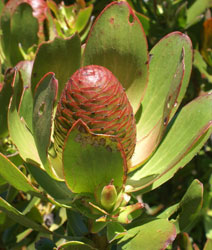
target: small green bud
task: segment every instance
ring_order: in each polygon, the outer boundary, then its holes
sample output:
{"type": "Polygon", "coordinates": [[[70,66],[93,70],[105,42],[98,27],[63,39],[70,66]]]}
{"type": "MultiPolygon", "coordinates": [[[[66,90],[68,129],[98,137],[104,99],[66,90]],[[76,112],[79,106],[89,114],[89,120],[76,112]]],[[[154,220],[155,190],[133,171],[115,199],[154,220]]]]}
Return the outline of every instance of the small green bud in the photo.
{"type": "Polygon", "coordinates": [[[102,191],[101,194],[101,205],[102,205],[104,209],[109,210],[113,207],[117,199],[117,192],[115,186],[111,184],[110,184],[106,186],[105,186],[102,191]]]}

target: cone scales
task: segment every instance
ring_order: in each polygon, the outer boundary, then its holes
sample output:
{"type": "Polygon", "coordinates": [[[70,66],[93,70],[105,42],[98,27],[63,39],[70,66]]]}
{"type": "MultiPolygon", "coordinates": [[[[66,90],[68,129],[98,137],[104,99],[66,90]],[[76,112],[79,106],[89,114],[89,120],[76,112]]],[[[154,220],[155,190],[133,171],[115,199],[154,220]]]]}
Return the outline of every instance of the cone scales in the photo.
{"type": "Polygon", "coordinates": [[[62,150],[65,138],[69,130],[77,119],[80,119],[84,121],[93,133],[98,134],[104,134],[116,136],[118,137],[123,146],[127,160],[131,158],[134,151],[136,140],[136,126],[132,108],[125,92],[122,86],[119,82],[109,70],[101,66],[93,65],[92,65],[81,68],[75,72],[66,85],[63,91],[57,107],[55,119],[54,145],[58,156],[62,155],[62,150]]]}

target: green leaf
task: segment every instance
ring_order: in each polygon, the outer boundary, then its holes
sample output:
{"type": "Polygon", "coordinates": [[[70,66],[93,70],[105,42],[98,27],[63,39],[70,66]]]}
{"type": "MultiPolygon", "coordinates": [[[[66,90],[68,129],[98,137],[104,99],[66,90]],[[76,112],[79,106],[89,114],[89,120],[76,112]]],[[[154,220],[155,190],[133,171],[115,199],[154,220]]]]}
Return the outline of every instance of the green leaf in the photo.
{"type": "Polygon", "coordinates": [[[206,243],[203,250],[211,250],[212,248],[212,239],[207,239],[206,243]]]}
{"type": "Polygon", "coordinates": [[[40,158],[45,167],[47,163],[49,165],[47,155],[51,140],[52,126],[54,106],[57,97],[58,83],[55,78],[54,73],[50,72],[45,75],[37,85],[34,92],[33,113],[33,122],[32,120],[34,138],[40,158]]]}
{"type": "Polygon", "coordinates": [[[199,214],[203,201],[203,184],[198,181],[199,180],[194,180],[191,184],[180,202],[179,207],[180,205],[180,212],[175,224],[179,229],[181,232],[184,231],[188,231],[191,227],[195,221],[195,220],[199,214]]]}
{"type": "Polygon", "coordinates": [[[126,183],[133,187],[132,191],[136,191],[142,189],[146,187],[151,190],[157,187],[164,182],[159,180],[159,178],[166,174],[165,181],[172,177],[173,173],[170,175],[167,173],[176,166],[174,170],[176,172],[179,168],[184,166],[197,152],[199,148],[197,144],[199,141],[201,146],[202,144],[201,140],[205,141],[209,137],[210,133],[208,131],[207,137],[203,137],[212,124],[211,122],[212,108],[212,94],[207,94],[196,99],[184,107],[179,113],[174,123],[166,135],[164,139],[155,153],[152,157],[144,166],[144,167],[136,171],[130,175],[126,183]]]}
{"type": "Polygon", "coordinates": [[[212,75],[210,74],[209,73],[207,67],[208,67],[206,62],[205,62],[203,58],[199,52],[198,50],[194,50],[194,61],[193,63],[194,65],[200,72],[202,74],[207,78],[210,83],[212,83],[212,75]]]}
{"type": "Polygon", "coordinates": [[[83,236],[89,233],[89,231],[86,225],[86,222],[84,217],[78,212],[74,211],[70,209],[68,209],[66,210],[68,221],[68,227],[69,233],[67,234],[70,234],[74,236],[83,236]]]}
{"type": "Polygon", "coordinates": [[[27,126],[31,132],[32,130],[32,123],[33,103],[33,99],[30,87],[31,83],[31,75],[33,63],[33,61],[28,61],[24,60],[26,61],[22,61],[17,64],[16,67],[19,71],[23,80],[24,86],[24,91],[22,96],[20,105],[19,110],[19,114],[22,120],[23,118],[27,125],[27,126]]]}
{"type": "Polygon", "coordinates": [[[97,250],[97,249],[83,242],[77,241],[70,241],[68,242],[67,242],[61,245],[56,249],[58,250],[97,250]]]}
{"type": "Polygon", "coordinates": [[[176,236],[176,233],[174,225],[166,220],[167,219],[155,219],[157,220],[148,221],[140,226],[132,228],[133,229],[128,230],[126,234],[118,243],[118,250],[140,250],[142,245],[142,249],[155,250],[162,250],[166,249],[167,246],[172,243],[176,236]]]}
{"type": "Polygon", "coordinates": [[[4,155],[0,153],[0,174],[4,179],[18,190],[20,190],[24,192],[40,196],[40,194],[39,190],[34,187],[29,181],[25,175],[5,156],[4,155]]]}
{"type": "Polygon", "coordinates": [[[176,112],[176,108],[175,107],[179,105],[178,100],[179,102],[178,96],[179,96],[183,81],[185,72],[185,52],[184,48],[182,48],[181,55],[180,59],[175,72],[174,77],[167,93],[166,100],[165,98],[165,103],[163,111],[163,115],[162,120],[164,127],[167,125],[170,119],[171,115],[172,112],[172,117],[174,112],[176,112]]]}
{"type": "Polygon", "coordinates": [[[22,88],[21,84],[21,80],[19,76],[16,71],[16,73],[14,77],[15,78],[17,83],[15,85],[14,90],[14,94],[10,101],[10,104],[8,114],[8,123],[9,133],[12,140],[18,149],[19,152],[24,161],[32,161],[38,163],[36,164],[41,164],[41,163],[33,137],[32,135],[24,123],[21,119],[18,113],[16,104],[17,100],[18,94],[22,88]]]}
{"type": "MultiPolygon", "coordinates": [[[[159,186],[160,186],[167,181],[173,177],[176,172],[187,164],[200,150],[204,145],[208,139],[212,131],[212,129],[209,129],[192,147],[186,155],[173,167],[163,175],[157,180],[154,183],[152,188],[154,189],[159,186]]],[[[150,187],[146,187],[148,188],[144,190],[146,190],[150,187]]]]}
{"type": "Polygon", "coordinates": [[[2,1],[0,1],[0,12],[1,14],[4,7],[4,2],[2,1]]]}
{"type": "Polygon", "coordinates": [[[176,13],[177,25],[178,27],[184,29],[186,25],[187,13],[187,8],[188,2],[183,2],[185,3],[181,2],[183,3],[176,9],[175,15],[176,13]]]}
{"type": "Polygon", "coordinates": [[[138,140],[132,160],[132,167],[138,167],[153,153],[160,141],[164,130],[170,119],[178,109],[186,90],[189,80],[192,64],[192,52],[190,39],[185,35],[179,32],[174,32],[161,39],[150,52],[151,58],[149,71],[150,71],[148,84],[144,99],[142,103],[142,114],[137,126],[137,140],[138,140]]]}
{"type": "Polygon", "coordinates": [[[23,239],[23,242],[25,238],[26,239],[29,234],[32,233],[33,229],[29,228],[31,229],[27,229],[15,236],[16,238],[16,243],[20,243],[23,239]]]}
{"type": "Polygon", "coordinates": [[[33,64],[33,61],[31,61],[25,60],[20,62],[16,65],[17,69],[21,72],[21,74],[24,84],[25,88],[27,86],[29,87],[31,83],[31,76],[33,64]]]}
{"type": "Polygon", "coordinates": [[[122,158],[121,152],[117,148],[118,144],[117,142],[113,142],[111,137],[106,135],[96,135],[91,133],[86,125],[79,119],[72,127],[69,132],[66,138],[63,155],[64,173],[65,179],[67,184],[74,193],[96,193],[97,197],[99,196],[104,186],[108,185],[112,180],[114,185],[119,191],[122,187],[124,180],[124,171],[126,171],[126,164],[122,158]]]}
{"type": "Polygon", "coordinates": [[[110,244],[113,241],[121,238],[127,233],[126,230],[120,223],[116,222],[110,222],[112,223],[108,223],[107,228],[107,238],[110,244]]]}
{"type": "Polygon", "coordinates": [[[129,5],[125,2],[113,2],[105,8],[98,18],[91,30],[85,49],[83,60],[83,66],[92,64],[104,66],[110,70],[118,79],[125,89],[128,97],[135,113],[138,109],[142,98],[143,98],[146,85],[147,84],[148,68],[147,41],[142,27],[138,19],[129,5]]]}
{"type": "MultiPolygon", "coordinates": [[[[23,211],[22,209],[22,214],[26,215],[27,214],[29,219],[30,215],[32,219],[36,212],[36,216],[35,220],[38,222],[42,223],[43,221],[43,219],[38,207],[36,206],[40,203],[41,199],[37,197],[33,197],[31,200],[27,201],[26,206],[25,205],[23,211]]],[[[23,203],[25,202],[24,200],[23,203]]]]}
{"type": "Polygon", "coordinates": [[[14,77],[15,72],[11,69],[6,72],[3,86],[2,90],[0,92],[0,125],[1,123],[0,130],[0,137],[3,137],[8,135],[8,130],[7,115],[9,103],[11,97],[13,93],[13,89],[14,77]]]}
{"type": "Polygon", "coordinates": [[[8,215],[11,219],[24,226],[28,228],[31,228],[37,231],[45,233],[51,233],[50,231],[45,228],[41,225],[40,225],[32,220],[28,218],[15,208],[8,203],[4,199],[0,197],[0,210],[1,210],[8,215]]]}
{"type": "Polygon", "coordinates": [[[120,210],[119,214],[117,218],[117,221],[123,224],[127,224],[131,223],[134,218],[139,217],[141,213],[141,209],[144,207],[143,203],[138,202],[138,203],[133,204],[126,206],[120,208],[120,210]]]}
{"type": "Polygon", "coordinates": [[[205,214],[204,217],[204,226],[205,234],[207,238],[212,240],[212,229],[211,231],[212,225],[212,219],[210,215],[211,214],[205,214]]]}
{"type": "Polygon", "coordinates": [[[80,9],[80,10],[76,18],[75,23],[76,21],[73,31],[73,33],[76,32],[80,33],[85,27],[88,22],[91,15],[93,9],[93,5],[90,5],[86,8],[80,9]]]}
{"type": "Polygon", "coordinates": [[[38,35],[37,37],[38,29],[38,22],[36,18],[32,14],[32,9],[30,5],[26,3],[22,3],[15,8],[16,9],[7,7],[5,8],[1,17],[1,27],[3,35],[2,40],[3,49],[9,63],[15,66],[19,61],[23,60],[23,55],[22,57],[19,47],[19,43],[25,52],[27,49],[38,42],[38,35]]]}
{"type": "Polygon", "coordinates": [[[54,220],[53,225],[52,223],[49,229],[51,231],[55,231],[63,225],[67,220],[67,215],[66,210],[63,206],[62,208],[59,208],[59,212],[55,215],[57,216],[54,216],[54,220]]]}
{"type": "Polygon", "coordinates": [[[196,0],[187,11],[187,24],[186,28],[194,24],[203,18],[201,15],[207,8],[212,7],[212,0],[196,0]]]}
{"type": "Polygon", "coordinates": [[[32,123],[33,105],[33,98],[32,93],[30,88],[26,87],[25,86],[21,102],[20,104],[19,115],[22,120],[24,120],[25,123],[30,132],[34,131],[33,130],[32,127],[32,123]]]}
{"type": "Polygon", "coordinates": [[[202,207],[203,199],[203,185],[198,180],[194,180],[191,184],[180,202],[167,209],[159,215],[159,218],[171,218],[172,215],[175,214],[176,219],[172,219],[177,229],[177,233],[189,231],[195,222],[195,219],[197,219],[199,215],[199,213],[202,207]]]}
{"type": "Polygon", "coordinates": [[[59,97],[65,85],[68,80],[76,70],[80,67],[81,50],[80,37],[76,34],[68,38],[64,39],[57,37],[52,41],[42,43],[39,47],[36,55],[34,63],[32,72],[31,83],[32,91],[34,92],[35,87],[44,75],[49,72],[54,72],[59,85],[58,88],[58,95],[59,97]]]}
{"type": "MultiPolygon", "coordinates": [[[[6,184],[7,184],[7,182],[0,174],[0,186],[2,186],[6,184]]],[[[0,191],[1,193],[1,189],[0,191]]]]}
{"type": "Polygon", "coordinates": [[[170,207],[169,207],[164,211],[160,214],[159,213],[158,218],[163,219],[167,219],[177,211],[179,207],[179,203],[178,203],[176,204],[175,204],[170,207]]]}
{"type": "Polygon", "coordinates": [[[65,204],[69,205],[71,204],[73,199],[73,195],[66,185],[65,182],[59,181],[56,180],[52,178],[43,170],[38,167],[28,163],[27,162],[26,166],[28,170],[40,186],[52,197],[57,201],[61,203],[61,204],[65,204]]]}
{"type": "Polygon", "coordinates": [[[96,234],[103,230],[106,226],[108,223],[107,221],[98,221],[94,220],[92,221],[91,230],[90,228],[91,233],[96,234]]]}
{"type": "Polygon", "coordinates": [[[149,35],[150,27],[150,18],[140,13],[135,11],[135,13],[142,25],[146,35],[149,35]]]}

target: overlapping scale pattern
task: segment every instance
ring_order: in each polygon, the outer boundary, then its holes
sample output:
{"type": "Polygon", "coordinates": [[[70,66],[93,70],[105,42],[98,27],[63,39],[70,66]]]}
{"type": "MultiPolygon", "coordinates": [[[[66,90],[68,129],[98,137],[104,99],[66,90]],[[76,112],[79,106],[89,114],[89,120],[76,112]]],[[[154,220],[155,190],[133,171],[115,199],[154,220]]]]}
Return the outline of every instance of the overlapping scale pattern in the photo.
{"type": "Polygon", "coordinates": [[[101,66],[93,65],[80,68],[77,72],[75,72],[66,85],[63,91],[59,102],[57,108],[55,120],[55,124],[54,141],[55,149],[59,155],[61,154],[65,138],[69,130],[77,119],[80,119],[84,121],[93,133],[98,134],[104,134],[116,136],[118,137],[123,146],[127,160],[131,158],[134,151],[136,140],[136,126],[132,108],[129,102],[125,92],[122,86],[119,82],[109,70],[101,66]]]}

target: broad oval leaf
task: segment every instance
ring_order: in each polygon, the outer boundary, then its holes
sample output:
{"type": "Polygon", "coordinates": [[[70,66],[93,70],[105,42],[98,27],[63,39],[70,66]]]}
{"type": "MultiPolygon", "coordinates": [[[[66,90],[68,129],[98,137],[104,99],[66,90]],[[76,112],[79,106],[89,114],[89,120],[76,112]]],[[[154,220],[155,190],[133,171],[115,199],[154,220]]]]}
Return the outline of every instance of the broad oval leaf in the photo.
{"type": "MultiPolygon", "coordinates": [[[[188,152],[177,164],[162,175],[159,179],[155,180],[151,187],[149,186],[142,191],[146,192],[150,189],[154,189],[160,186],[167,181],[173,177],[176,172],[187,164],[200,150],[204,145],[208,139],[211,134],[212,130],[212,128],[208,129],[206,126],[206,130],[207,130],[203,136],[194,144],[188,152]]],[[[202,132],[204,133],[203,130],[202,132]]]]}
{"type": "Polygon", "coordinates": [[[33,110],[33,132],[35,141],[40,158],[44,166],[48,162],[47,158],[47,154],[50,143],[51,137],[53,117],[54,106],[57,96],[58,82],[55,78],[54,73],[50,72],[45,75],[37,85],[35,89],[34,95],[33,110]]]}
{"type": "Polygon", "coordinates": [[[113,2],[104,9],[94,24],[87,41],[82,61],[82,65],[100,65],[107,68],[115,75],[126,90],[127,95],[133,108],[134,113],[138,110],[141,100],[143,97],[147,82],[148,72],[148,63],[147,44],[146,37],[140,22],[129,5],[125,2],[113,2]]]}
{"type": "Polygon", "coordinates": [[[22,89],[22,85],[21,80],[19,76],[16,71],[16,73],[14,77],[14,94],[11,98],[8,113],[8,124],[9,134],[13,142],[16,146],[17,147],[20,154],[20,155],[24,161],[32,161],[37,163],[38,164],[42,165],[38,153],[35,143],[34,139],[31,133],[28,129],[24,122],[20,117],[18,113],[17,104],[18,94],[22,89]]]}
{"type": "Polygon", "coordinates": [[[29,87],[25,87],[23,91],[21,102],[20,104],[19,115],[21,118],[25,123],[30,132],[34,131],[33,130],[32,125],[33,105],[33,96],[30,88],[29,87]]]}
{"type": "MultiPolygon", "coordinates": [[[[183,159],[188,153],[190,154],[187,160],[190,160],[197,152],[198,147],[194,147],[196,143],[201,140],[212,125],[211,116],[212,118],[212,94],[207,94],[196,99],[184,107],[179,113],[175,121],[157,150],[150,160],[144,165],[144,167],[129,176],[127,183],[133,187],[133,191],[144,189],[152,184],[151,189],[154,189],[159,185],[154,183],[169,171],[176,166],[179,168],[183,166],[179,164],[182,160],[184,165],[189,161],[183,161],[183,159]]],[[[207,137],[211,134],[207,133],[207,137]]],[[[207,138],[203,139],[206,140],[207,138]]]]}
{"type": "Polygon", "coordinates": [[[17,190],[21,190],[21,191],[39,196],[41,196],[39,190],[32,185],[24,174],[10,161],[7,157],[0,153],[0,174],[10,185],[14,186],[17,190]]]}
{"type": "Polygon", "coordinates": [[[172,219],[172,222],[176,225],[177,231],[177,233],[189,231],[192,227],[194,223],[196,218],[198,218],[201,207],[202,209],[203,197],[203,184],[196,179],[190,184],[185,194],[180,202],[170,207],[164,211],[158,216],[159,218],[170,219],[173,214],[175,215],[176,219],[172,219]]]}
{"type": "Polygon", "coordinates": [[[93,5],[89,5],[88,7],[82,8],[80,10],[76,18],[75,25],[73,28],[73,33],[76,32],[80,33],[85,28],[88,23],[90,17],[93,9],[93,5]]]}
{"type": "Polygon", "coordinates": [[[21,74],[24,84],[25,88],[27,86],[29,87],[31,83],[31,76],[33,64],[33,61],[25,60],[24,61],[20,61],[16,66],[16,67],[19,71],[21,74]]]}
{"type": "Polygon", "coordinates": [[[57,250],[77,250],[75,249],[80,250],[97,250],[97,249],[83,242],[77,241],[71,241],[64,243],[59,246],[58,246],[57,250]]]}
{"type": "Polygon", "coordinates": [[[207,239],[207,241],[206,242],[203,250],[210,250],[212,247],[212,239],[207,239]]]}
{"type": "Polygon", "coordinates": [[[155,250],[162,250],[166,249],[167,246],[173,242],[176,236],[176,231],[174,225],[167,220],[165,219],[155,219],[157,220],[147,221],[145,222],[140,226],[129,229],[126,234],[118,243],[118,250],[140,250],[142,245],[142,249],[155,250]]]}
{"type": "Polygon", "coordinates": [[[180,202],[181,211],[178,216],[176,222],[177,226],[181,232],[186,231],[188,232],[194,224],[195,220],[199,215],[199,213],[202,207],[203,199],[203,184],[197,180],[194,180],[191,184],[180,202]]]}
{"type": "Polygon", "coordinates": [[[10,64],[14,66],[20,61],[24,59],[20,51],[19,46],[21,46],[25,52],[32,46],[38,42],[38,35],[37,37],[38,29],[38,22],[36,18],[32,14],[32,9],[30,5],[26,3],[22,3],[16,7],[16,9],[12,8],[8,5],[6,5],[3,11],[1,18],[1,27],[3,34],[2,39],[2,43],[6,57],[10,64]]]}
{"type": "Polygon", "coordinates": [[[76,34],[69,38],[65,39],[57,37],[52,41],[45,42],[40,45],[36,54],[32,71],[31,82],[32,93],[33,92],[37,84],[46,73],[50,72],[54,72],[56,77],[58,81],[58,97],[65,86],[65,84],[74,72],[80,67],[81,49],[81,44],[79,36],[76,34]]]}
{"type": "Polygon", "coordinates": [[[190,8],[187,11],[187,24],[186,28],[187,28],[192,25],[199,21],[199,20],[203,18],[201,14],[208,8],[212,6],[212,0],[197,0],[195,1],[194,1],[190,8]]]}
{"type": "Polygon", "coordinates": [[[184,95],[189,81],[192,64],[192,48],[190,39],[185,35],[179,32],[173,32],[160,40],[150,52],[151,57],[149,72],[149,81],[146,93],[142,105],[142,114],[137,126],[137,137],[138,141],[135,149],[135,153],[132,159],[132,168],[138,167],[140,165],[153,153],[160,141],[167,124],[176,111],[180,104],[184,95]]]}
{"type": "Polygon", "coordinates": [[[107,185],[113,181],[113,185],[119,190],[121,189],[125,180],[125,176],[127,168],[126,161],[122,156],[123,149],[122,149],[120,144],[110,136],[104,135],[96,135],[91,133],[86,125],[79,119],[72,127],[67,135],[64,147],[63,158],[64,176],[67,184],[74,193],[92,193],[99,197],[103,187],[107,185]]]}
{"type": "Polygon", "coordinates": [[[62,203],[60,204],[65,204],[70,205],[73,199],[73,195],[69,189],[67,187],[64,181],[58,181],[52,178],[43,170],[36,166],[32,164],[26,163],[28,164],[25,164],[27,168],[30,173],[34,178],[39,185],[53,198],[58,202],[62,203]]]}

